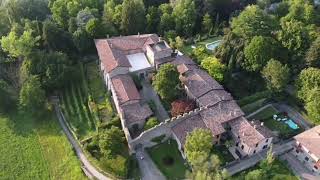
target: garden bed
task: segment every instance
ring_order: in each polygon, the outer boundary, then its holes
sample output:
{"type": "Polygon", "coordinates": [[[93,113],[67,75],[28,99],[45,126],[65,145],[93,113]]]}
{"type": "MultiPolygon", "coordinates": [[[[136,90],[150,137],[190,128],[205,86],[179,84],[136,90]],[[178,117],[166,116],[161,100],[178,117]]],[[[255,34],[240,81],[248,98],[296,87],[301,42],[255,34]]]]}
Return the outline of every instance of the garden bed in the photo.
{"type": "Polygon", "coordinates": [[[165,141],[165,142],[148,149],[147,150],[150,156],[154,162],[160,170],[167,178],[172,179],[184,179],[185,177],[186,172],[188,171],[183,158],[182,157],[177,145],[176,141],[175,141],[171,139],[167,141],[165,141]],[[170,145],[169,143],[170,140],[170,145]]]}

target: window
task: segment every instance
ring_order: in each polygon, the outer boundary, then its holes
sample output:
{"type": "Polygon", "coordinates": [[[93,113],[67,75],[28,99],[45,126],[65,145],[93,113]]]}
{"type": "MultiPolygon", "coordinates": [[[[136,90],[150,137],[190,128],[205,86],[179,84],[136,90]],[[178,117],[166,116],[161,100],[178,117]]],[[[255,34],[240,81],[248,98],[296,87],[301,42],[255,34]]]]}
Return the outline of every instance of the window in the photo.
{"type": "Polygon", "coordinates": [[[255,155],[256,151],[255,149],[253,153],[254,153],[255,155]]]}
{"type": "Polygon", "coordinates": [[[240,142],[236,143],[237,148],[239,144],[239,143],[240,142]]]}
{"type": "Polygon", "coordinates": [[[315,164],[314,167],[315,169],[319,169],[318,168],[315,164]]]}
{"type": "Polygon", "coordinates": [[[299,153],[299,151],[300,150],[296,149],[296,153],[299,153]]]}
{"type": "Polygon", "coordinates": [[[257,142],[256,146],[257,148],[259,144],[257,142]]]}
{"type": "Polygon", "coordinates": [[[242,144],[241,149],[244,149],[244,145],[243,146],[242,144]]]}
{"type": "Polygon", "coordinates": [[[305,159],[305,161],[309,161],[309,157],[306,156],[305,159]]]}
{"type": "Polygon", "coordinates": [[[269,138],[268,140],[267,138],[265,142],[268,143],[269,138]]]}
{"type": "Polygon", "coordinates": [[[266,149],[268,146],[269,145],[265,145],[264,144],[263,149],[266,149]]]}
{"type": "Polygon", "coordinates": [[[240,136],[238,136],[238,139],[240,139],[240,136]]]}

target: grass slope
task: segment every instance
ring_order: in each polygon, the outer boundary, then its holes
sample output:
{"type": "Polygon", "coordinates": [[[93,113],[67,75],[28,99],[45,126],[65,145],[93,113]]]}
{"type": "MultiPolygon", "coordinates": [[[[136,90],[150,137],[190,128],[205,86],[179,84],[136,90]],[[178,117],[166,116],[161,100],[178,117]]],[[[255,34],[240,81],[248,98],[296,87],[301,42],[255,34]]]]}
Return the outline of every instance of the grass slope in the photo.
{"type": "Polygon", "coordinates": [[[8,117],[0,115],[0,170],[1,168],[0,175],[1,179],[60,179],[86,179],[82,173],[79,162],[75,156],[66,138],[62,132],[57,122],[51,117],[44,119],[40,122],[36,121],[31,117],[19,115],[12,115],[8,117]]]}

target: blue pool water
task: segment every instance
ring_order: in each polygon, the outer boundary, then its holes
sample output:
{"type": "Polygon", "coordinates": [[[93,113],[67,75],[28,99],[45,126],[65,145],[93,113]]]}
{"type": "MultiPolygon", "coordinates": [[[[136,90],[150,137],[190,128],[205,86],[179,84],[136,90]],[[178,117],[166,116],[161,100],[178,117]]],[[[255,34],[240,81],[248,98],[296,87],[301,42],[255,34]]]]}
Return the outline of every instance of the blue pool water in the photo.
{"type": "Polygon", "coordinates": [[[217,40],[219,41],[215,41],[211,43],[206,44],[206,48],[210,50],[213,50],[219,46],[222,40],[217,40]]]}
{"type": "Polygon", "coordinates": [[[299,127],[295,122],[294,123],[291,119],[284,122],[292,129],[295,129],[293,130],[299,129],[299,127]]]}

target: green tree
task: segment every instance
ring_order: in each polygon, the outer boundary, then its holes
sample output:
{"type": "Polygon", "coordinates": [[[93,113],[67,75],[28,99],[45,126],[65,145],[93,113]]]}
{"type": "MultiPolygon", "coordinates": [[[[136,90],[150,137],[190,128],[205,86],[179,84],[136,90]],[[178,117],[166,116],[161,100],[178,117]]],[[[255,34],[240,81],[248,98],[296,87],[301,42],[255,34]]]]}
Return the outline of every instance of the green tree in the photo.
{"type": "Polygon", "coordinates": [[[167,13],[164,13],[160,18],[159,29],[159,33],[163,35],[166,32],[171,31],[169,30],[175,29],[175,23],[174,19],[172,15],[167,13]]]}
{"type": "Polygon", "coordinates": [[[302,70],[297,80],[296,85],[298,89],[298,97],[302,100],[308,99],[307,98],[310,91],[311,90],[315,88],[320,87],[320,69],[314,68],[309,68],[302,70]]]}
{"type": "Polygon", "coordinates": [[[267,85],[269,89],[276,92],[280,92],[284,90],[289,81],[290,75],[290,69],[286,66],[288,65],[284,65],[280,62],[274,59],[271,59],[263,69],[262,72],[261,71],[263,77],[266,81],[267,85]]]}
{"type": "Polygon", "coordinates": [[[156,7],[153,6],[148,8],[148,12],[146,16],[147,24],[146,31],[150,33],[154,33],[158,31],[158,27],[160,22],[160,18],[159,9],[156,7]]]}
{"type": "Polygon", "coordinates": [[[44,20],[42,31],[42,38],[44,42],[44,44],[48,49],[58,51],[63,51],[70,52],[75,49],[75,45],[74,45],[72,37],[70,33],[65,31],[57,26],[54,22],[47,20],[45,22],[44,20]]]}
{"type": "Polygon", "coordinates": [[[307,50],[310,44],[310,39],[309,35],[308,30],[306,27],[306,25],[299,21],[293,19],[289,21],[281,21],[281,29],[279,33],[277,35],[278,40],[282,43],[283,46],[287,48],[293,53],[298,55],[299,56],[303,56],[305,51],[307,50]]]}
{"type": "Polygon", "coordinates": [[[307,65],[312,67],[316,67],[320,68],[320,49],[319,51],[320,47],[320,37],[318,37],[312,44],[310,48],[308,50],[306,54],[305,60],[306,60],[307,65]]]}
{"type": "Polygon", "coordinates": [[[259,72],[266,64],[270,59],[274,57],[276,53],[275,46],[275,42],[272,38],[268,37],[258,36],[254,36],[248,45],[245,47],[244,52],[245,58],[242,67],[248,71],[255,72],[259,72]]]}
{"type": "Polygon", "coordinates": [[[212,135],[210,131],[206,129],[196,129],[191,132],[191,133],[187,135],[184,147],[186,156],[191,165],[196,167],[208,159],[211,149],[213,145],[212,139],[212,135]]]}
{"type": "Polygon", "coordinates": [[[1,101],[0,106],[0,113],[2,112],[6,112],[10,110],[13,107],[14,103],[8,84],[4,81],[0,79],[0,103],[1,101]]]}
{"type": "Polygon", "coordinates": [[[77,29],[73,34],[73,40],[76,47],[79,52],[82,53],[90,52],[90,50],[94,48],[94,43],[91,38],[89,34],[84,30],[80,29],[77,29]]]}
{"type": "Polygon", "coordinates": [[[316,123],[319,124],[320,122],[320,88],[318,87],[317,87],[313,89],[309,91],[308,90],[307,99],[305,101],[305,109],[306,109],[308,113],[308,117],[316,123]]]}
{"type": "Polygon", "coordinates": [[[226,69],[225,65],[220,62],[217,58],[213,57],[208,57],[201,61],[201,67],[205,69],[210,75],[211,76],[216,80],[220,82],[222,82],[224,78],[224,74],[226,70],[226,69]]]}
{"type": "Polygon", "coordinates": [[[159,124],[159,121],[156,119],[158,118],[152,117],[148,119],[144,127],[144,130],[147,130],[152,128],[159,124]]]}
{"type": "Polygon", "coordinates": [[[204,28],[202,28],[205,33],[210,33],[210,32],[213,27],[213,25],[211,17],[207,12],[203,17],[202,23],[202,27],[204,28]]]}
{"type": "Polygon", "coordinates": [[[123,132],[117,127],[113,126],[109,129],[107,129],[100,133],[99,134],[99,142],[100,152],[106,157],[110,158],[115,156],[120,153],[123,148],[125,142],[125,138],[123,132]]]}
{"type": "Polygon", "coordinates": [[[122,6],[121,27],[122,31],[126,34],[136,34],[140,32],[144,32],[146,19],[145,18],[145,9],[144,4],[142,0],[124,0],[122,6]]]}
{"type": "Polygon", "coordinates": [[[289,3],[289,13],[283,18],[287,21],[292,20],[292,19],[300,21],[306,24],[312,24],[316,22],[316,16],[315,9],[313,5],[311,5],[309,1],[299,0],[290,0],[289,3]]]}
{"type": "Polygon", "coordinates": [[[265,174],[264,173],[261,169],[258,169],[251,171],[245,176],[245,180],[250,180],[263,179],[265,178],[265,174]]]}
{"type": "Polygon", "coordinates": [[[178,35],[175,39],[175,43],[174,47],[177,49],[181,50],[184,46],[184,40],[179,36],[178,35]]]}
{"type": "Polygon", "coordinates": [[[44,111],[46,107],[46,100],[45,91],[42,89],[41,84],[39,78],[35,76],[31,76],[23,85],[20,92],[19,99],[19,105],[21,109],[26,111],[34,115],[38,115],[44,111]]]}
{"type": "Polygon", "coordinates": [[[199,46],[198,46],[192,50],[192,57],[200,64],[202,60],[209,56],[209,55],[205,46],[201,45],[199,46]]]}
{"type": "Polygon", "coordinates": [[[272,31],[276,30],[277,28],[277,24],[274,18],[269,15],[257,6],[253,5],[246,7],[244,11],[242,11],[240,15],[232,20],[231,27],[233,32],[237,35],[243,37],[247,39],[250,39],[255,36],[270,36],[272,31]]]}
{"type": "Polygon", "coordinates": [[[11,31],[7,36],[3,36],[1,39],[1,43],[2,49],[10,54],[10,56],[15,57],[19,57],[28,56],[32,51],[35,47],[39,45],[40,36],[34,37],[32,34],[32,30],[25,30],[22,35],[19,38],[15,31],[11,31]]]}
{"type": "Polygon", "coordinates": [[[175,20],[176,29],[175,27],[177,33],[186,36],[191,36],[193,33],[195,27],[196,13],[195,4],[193,0],[179,0],[174,7],[173,11],[173,15],[175,20]]]}
{"type": "Polygon", "coordinates": [[[154,78],[154,80],[152,84],[155,90],[160,96],[163,99],[169,102],[171,102],[177,98],[180,94],[179,85],[180,87],[179,73],[174,65],[170,64],[163,64],[159,69],[157,73],[154,78]]]}

